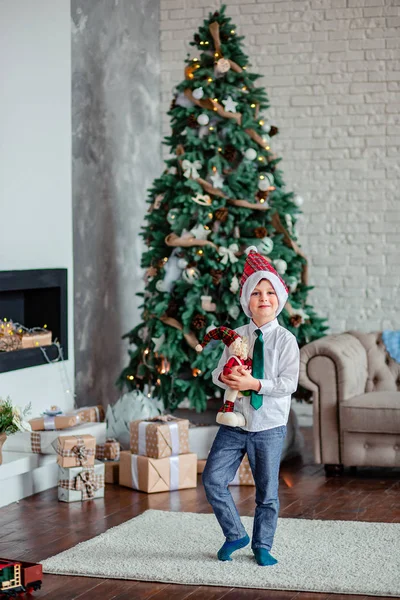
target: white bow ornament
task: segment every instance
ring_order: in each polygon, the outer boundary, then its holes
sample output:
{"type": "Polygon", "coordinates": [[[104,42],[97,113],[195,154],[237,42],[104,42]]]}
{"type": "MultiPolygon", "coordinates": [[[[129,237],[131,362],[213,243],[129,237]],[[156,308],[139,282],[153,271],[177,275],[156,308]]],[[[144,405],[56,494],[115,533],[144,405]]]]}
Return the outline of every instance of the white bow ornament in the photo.
{"type": "Polygon", "coordinates": [[[232,263],[236,263],[239,259],[235,256],[235,251],[236,253],[239,249],[238,245],[236,243],[232,243],[228,248],[224,247],[220,247],[218,252],[221,257],[222,255],[221,264],[227,265],[228,261],[232,263]]]}
{"type": "Polygon", "coordinates": [[[185,158],[182,162],[182,167],[184,171],[184,175],[187,179],[191,177],[195,179],[199,178],[200,176],[198,169],[201,169],[202,165],[200,161],[198,160],[192,162],[185,158]]]}

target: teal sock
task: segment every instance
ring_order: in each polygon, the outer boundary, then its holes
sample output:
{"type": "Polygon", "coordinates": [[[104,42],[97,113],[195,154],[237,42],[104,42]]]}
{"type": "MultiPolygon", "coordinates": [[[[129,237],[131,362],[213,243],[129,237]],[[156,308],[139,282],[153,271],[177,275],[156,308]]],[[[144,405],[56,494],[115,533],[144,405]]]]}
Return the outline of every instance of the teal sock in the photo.
{"type": "Polygon", "coordinates": [[[231,554],[235,551],[246,546],[250,541],[250,537],[246,534],[245,536],[237,540],[233,541],[225,541],[225,542],[218,552],[217,556],[220,561],[231,561],[231,554]]]}
{"type": "Polygon", "coordinates": [[[256,561],[260,566],[271,566],[278,563],[277,559],[274,558],[269,552],[269,551],[264,548],[254,548],[253,551],[256,561]]]}

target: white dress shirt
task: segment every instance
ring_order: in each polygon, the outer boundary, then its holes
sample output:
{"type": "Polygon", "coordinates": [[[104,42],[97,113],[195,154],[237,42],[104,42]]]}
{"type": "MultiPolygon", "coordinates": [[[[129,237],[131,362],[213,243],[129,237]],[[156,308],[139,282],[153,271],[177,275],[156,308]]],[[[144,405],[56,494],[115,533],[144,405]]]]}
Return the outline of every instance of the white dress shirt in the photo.
{"type": "MultiPolygon", "coordinates": [[[[299,349],[295,336],[285,328],[279,325],[278,321],[275,319],[259,328],[251,319],[248,325],[240,327],[235,330],[241,337],[247,337],[249,345],[249,356],[252,357],[256,336],[255,331],[260,328],[263,333],[264,349],[264,379],[259,379],[261,386],[259,393],[263,396],[263,404],[257,411],[250,404],[251,396],[238,397],[235,402],[234,410],[240,413],[245,417],[246,424],[242,429],[253,432],[269,429],[287,424],[291,402],[291,395],[297,388],[299,373],[299,349]]],[[[227,386],[219,380],[224,366],[229,359],[229,348],[225,347],[217,367],[212,373],[213,383],[226,390],[227,386]]]]}

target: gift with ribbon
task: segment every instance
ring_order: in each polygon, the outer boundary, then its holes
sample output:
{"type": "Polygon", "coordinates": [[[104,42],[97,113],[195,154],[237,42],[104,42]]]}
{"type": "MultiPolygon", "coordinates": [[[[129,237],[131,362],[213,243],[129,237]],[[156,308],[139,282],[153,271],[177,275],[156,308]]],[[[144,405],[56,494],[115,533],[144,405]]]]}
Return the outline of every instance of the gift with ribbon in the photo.
{"type": "Polygon", "coordinates": [[[118,461],[120,457],[120,445],[118,441],[114,438],[107,438],[105,443],[97,445],[96,446],[95,458],[99,460],[105,460],[118,461]]]}
{"type": "Polygon", "coordinates": [[[103,422],[105,419],[105,413],[104,409],[102,405],[98,405],[94,406],[86,406],[75,409],[71,414],[79,416],[81,423],[98,422],[103,422]]]}
{"type": "Polygon", "coordinates": [[[182,489],[193,488],[197,486],[197,456],[193,453],[157,459],[137,455],[123,451],[120,457],[120,468],[119,481],[120,485],[128,487],[148,493],[152,493],[182,489]]]}
{"type": "Polygon", "coordinates": [[[67,436],[59,436],[57,442],[56,450],[57,456],[57,462],[60,466],[69,468],[70,467],[82,466],[87,467],[94,465],[95,452],[96,438],[90,435],[74,436],[71,435],[67,436]]]}
{"type": "Polygon", "coordinates": [[[130,423],[130,447],[132,454],[142,455],[157,459],[175,455],[184,454],[189,452],[189,442],[188,438],[189,422],[187,419],[179,419],[169,415],[164,415],[145,420],[138,420],[130,423]]]}
{"type": "Polygon", "coordinates": [[[255,484],[247,454],[246,454],[243,459],[236,473],[234,478],[229,485],[239,485],[254,486],[255,484]]]}
{"type": "Polygon", "coordinates": [[[119,472],[120,464],[119,460],[117,461],[107,461],[103,462],[105,471],[104,474],[105,484],[119,484],[119,472]]]}
{"type": "Polygon", "coordinates": [[[60,430],[65,429],[76,426],[81,424],[80,418],[77,414],[65,415],[60,415],[54,416],[44,415],[41,417],[35,418],[30,420],[29,423],[31,426],[32,431],[37,431],[60,430]]]}
{"type": "Polygon", "coordinates": [[[105,483],[104,470],[104,464],[96,461],[94,465],[90,467],[81,466],[69,468],[59,466],[58,485],[58,499],[65,502],[82,501],[88,500],[96,498],[104,497],[104,487],[105,483]]]}

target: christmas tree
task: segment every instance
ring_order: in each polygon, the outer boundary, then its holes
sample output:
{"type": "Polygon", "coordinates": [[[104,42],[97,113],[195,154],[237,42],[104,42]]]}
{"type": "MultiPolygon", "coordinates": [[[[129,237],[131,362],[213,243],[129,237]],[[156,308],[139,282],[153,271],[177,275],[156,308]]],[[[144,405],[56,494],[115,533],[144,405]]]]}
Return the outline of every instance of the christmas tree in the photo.
{"type": "Polygon", "coordinates": [[[265,90],[255,84],[261,76],[250,72],[248,59],[242,48],[242,40],[223,7],[205,20],[191,43],[199,54],[186,60],[185,78],[176,88],[170,111],[172,133],[163,142],[171,149],[165,170],[149,191],[149,209],[142,235],[148,248],[142,255],[142,266],[145,270],[142,322],[125,335],[134,346],[129,352],[129,363],[118,379],[118,386],[141,390],[162,400],[166,409],[172,411],[186,398],[197,411],[205,410],[208,399],[219,395],[210,377],[222,350],[220,341],[197,356],[194,348],[210,328],[221,325],[236,328],[248,321],[239,304],[239,281],[245,261],[245,248],[253,244],[269,260],[284,279],[290,290],[289,300],[279,318],[280,323],[296,336],[300,345],[322,336],[327,328],[308,303],[307,260],[297,242],[295,227],[302,199],[286,189],[282,173],[278,166],[281,159],[273,152],[273,138],[279,131],[264,114],[269,106],[265,90]]]}

